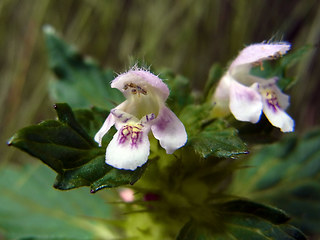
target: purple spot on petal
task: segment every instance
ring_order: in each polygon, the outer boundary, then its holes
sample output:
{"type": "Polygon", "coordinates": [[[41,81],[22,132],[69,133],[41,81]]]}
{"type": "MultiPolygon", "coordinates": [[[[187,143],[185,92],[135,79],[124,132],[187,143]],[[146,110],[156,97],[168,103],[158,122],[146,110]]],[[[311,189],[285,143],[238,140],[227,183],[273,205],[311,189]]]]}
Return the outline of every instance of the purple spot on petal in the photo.
{"type": "Polygon", "coordinates": [[[138,124],[134,126],[127,125],[123,127],[122,128],[118,138],[118,143],[121,144],[125,144],[128,140],[130,143],[131,147],[138,147],[138,144],[142,142],[143,131],[142,130],[143,125],[142,124],[138,124]]]}
{"type": "Polygon", "coordinates": [[[267,91],[265,94],[266,102],[269,107],[275,112],[277,112],[280,107],[278,101],[277,97],[274,91],[267,91]]]}
{"type": "Polygon", "coordinates": [[[163,117],[157,121],[157,128],[160,130],[164,130],[166,129],[168,124],[171,122],[172,118],[170,115],[166,115],[168,116],[163,117]]]}
{"type": "Polygon", "coordinates": [[[127,118],[121,122],[126,123],[132,118],[130,116],[130,118],[127,118]]]}
{"type": "Polygon", "coordinates": [[[249,101],[254,101],[256,98],[256,96],[254,92],[248,91],[244,91],[246,92],[237,93],[237,96],[236,96],[241,102],[242,100],[249,101]]]}

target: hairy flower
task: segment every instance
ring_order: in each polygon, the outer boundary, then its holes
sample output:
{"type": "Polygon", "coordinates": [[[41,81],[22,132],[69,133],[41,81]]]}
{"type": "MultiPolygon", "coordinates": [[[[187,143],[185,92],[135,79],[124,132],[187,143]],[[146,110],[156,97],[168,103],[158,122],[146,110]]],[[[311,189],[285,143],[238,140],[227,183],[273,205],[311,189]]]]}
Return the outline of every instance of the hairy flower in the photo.
{"type": "Polygon", "coordinates": [[[259,121],[262,110],[272,125],[279,128],[284,132],[291,132],[294,128],[294,122],[290,116],[285,111],[289,104],[289,96],[283,94],[276,84],[278,78],[265,79],[251,75],[250,71],[252,67],[258,65],[262,66],[262,61],[267,60],[274,59],[283,55],[290,49],[290,44],[284,43],[263,43],[251,45],[242,50],[237,57],[231,64],[228,70],[220,81],[213,96],[213,101],[215,105],[213,111],[214,116],[221,117],[232,113],[237,120],[255,123],[259,121]]]}
{"type": "Polygon", "coordinates": [[[109,115],[101,128],[95,136],[95,140],[101,147],[102,138],[110,129],[114,124],[118,131],[113,137],[106,150],[106,163],[116,168],[122,169],[133,170],[147,162],[150,151],[150,145],[148,135],[151,130],[155,138],[159,140],[161,146],[165,149],[168,154],[171,154],[177,149],[183,146],[187,140],[187,135],[183,124],[171,110],[165,106],[165,102],[169,95],[169,90],[166,84],[160,78],[145,70],[139,69],[133,69],[120,75],[112,81],[111,87],[119,89],[126,97],[125,101],[110,111],[109,115]]]}

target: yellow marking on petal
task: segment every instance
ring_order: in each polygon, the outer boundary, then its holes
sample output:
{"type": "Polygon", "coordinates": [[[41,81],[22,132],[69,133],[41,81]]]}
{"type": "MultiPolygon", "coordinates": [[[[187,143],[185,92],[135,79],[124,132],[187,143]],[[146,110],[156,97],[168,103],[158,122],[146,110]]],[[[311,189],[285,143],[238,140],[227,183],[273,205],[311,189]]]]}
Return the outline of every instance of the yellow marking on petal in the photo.
{"type": "Polygon", "coordinates": [[[261,94],[267,102],[269,106],[273,108],[275,111],[277,107],[278,108],[279,108],[279,104],[277,96],[274,90],[269,88],[264,88],[266,89],[261,89],[260,92],[261,94]]]}
{"type": "Polygon", "coordinates": [[[123,144],[127,142],[128,139],[132,147],[137,147],[138,141],[141,139],[143,130],[142,132],[143,125],[140,123],[136,123],[138,124],[129,124],[122,127],[119,137],[119,144],[123,144]]]}

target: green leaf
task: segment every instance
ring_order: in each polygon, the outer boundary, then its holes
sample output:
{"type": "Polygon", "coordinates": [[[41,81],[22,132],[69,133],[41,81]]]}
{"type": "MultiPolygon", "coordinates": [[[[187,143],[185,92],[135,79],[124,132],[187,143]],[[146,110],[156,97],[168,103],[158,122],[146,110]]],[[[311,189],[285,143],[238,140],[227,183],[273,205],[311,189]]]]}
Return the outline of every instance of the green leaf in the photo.
{"type": "Polygon", "coordinates": [[[172,71],[168,69],[166,69],[161,71],[161,73],[159,77],[164,80],[164,81],[168,86],[170,90],[170,95],[166,103],[170,108],[173,111],[177,114],[186,106],[192,103],[193,103],[194,99],[192,95],[191,94],[191,88],[189,79],[188,79],[181,75],[177,75],[172,71]]]}
{"type": "Polygon", "coordinates": [[[302,137],[295,136],[294,134],[289,135],[280,142],[270,145],[265,146],[248,160],[245,164],[250,166],[248,168],[239,170],[233,183],[231,191],[239,195],[248,197],[280,207],[290,214],[293,218],[292,223],[300,228],[309,235],[319,234],[320,208],[319,204],[320,200],[320,130],[316,129],[306,134],[302,137]]]}
{"type": "Polygon", "coordinates": [[[198,220],[191,220],[182,228],[177,238],[179,240],[199,240],[216,239],[220,240],[239,239],[255,239],[264,240],[277,239],[281,240],[285,239],[298,240],[305,240],[306,238],[302,232],[296,228],[288,224],[289,217],[281,210],[257,203],[245,200],[233,200],[213,207],[217,209],[216,218],[219,218],[216,223],[201,222],[198,220]]]}
{"type": "Polygon", "coordinates": [[[212,120],[207,118],[209,114],[211,106],[205,105],[190,105],[184,109],[180,116],[183,123],[184,123],[188,133],[188,145],[193,147],[196,153],[205,158],[211,156],[228,158],[229,157],[233,157],[237,155],[247,153],[247,148],[243,141],[238,137],[238,133],[236,129],[228,125],[226,121],[220,119],[212,120]]]}
{"type": "Polygon", "coordinates": [[[190,138],[190,143],[198,154],[205,158],[211,156],[222,157],[226,158],[235,156],[241,154],[247,153],[247,148],[243,141],[238,137],[238,133],[236,129],[231,127],[228,127],[226,123],[219,120],[217,120],[205,128],[198,134],[190,138]]]}
{"type": "Polygon", "coordinates": [[[93,197],[83,189],[65,192],[57,191],[50,187],[50,182],[53,177],[53,172],[43,166],[35,165],[29,165],[16,167],[8,165],[0,171],[0,186],[2,190],[0,201],[0,235],[5,239],[108,239],[112,239],[117,236],[115,226],[111,223],[115,222],[111,214],[111,209],[110,205],[106,204],[106,199],[112,199],[112,192],[101,192],[93,197]]]}
{"type": "MultiPolygon", "coordinates": [[[[45,121],[37,125],[27,127],[20,130],[12,137],[8,143],[22,150],[39,159],[58,173],[53,187],[63,190],[66,190],[83,186],[91,186],[91,192],[95,192],[103,188],[109,188],[127,184],[134,184],[142,175],[146,166],[141,167],[134,171],[117,169],[110,166],[105,163],[105,147],[99,148],[93,138],[87,134],[86,130],[92,132],[97,131],[98,123],[104,114],[97,110],[78,110],[73,113],[70,107],[66,104],[56,104],[55,107],[58,116],[58,120],[53,120],[45,121]]],[[[105,137],[107,143],[113,137],[109,135],[105,137]]]]}
{"type": "Polygon", "coordinates": [[[92,59],[83,57],[79,54],[75,48],[67,44],[55,34],[55,31],[49,26],[45,26],[44,31],[49,59],[49,63],[51,68],[56,75],[56,79],[52,80],[49,88],[51,96],[55,99],[55,101],[68,103],[71,107],[82,108],[88,108],[92,106],[95,106],[109,110],[113,108],[124,100],[121,92],[110,87],[110,83],[114,77],[112,70],[107,70],[103,71],[92,59]]]}
{"type": "MultiPolygon", "coordinates": [[[[81,126],[90,137],[92,139],[93,139],[95,135],[101,127],[103,122],[104,122],[107,117],[109,113],[110,112],[94,107],[89,110],[90,109],[79,109],[73,110],[73,111],[75,118],[81,126]]],[[[114,129],[111,129],[109,134],[104,137],[103,140],[109,140],[106,142],[110,142],[112,136],[114,135],[115,131],[114,129]]]]}

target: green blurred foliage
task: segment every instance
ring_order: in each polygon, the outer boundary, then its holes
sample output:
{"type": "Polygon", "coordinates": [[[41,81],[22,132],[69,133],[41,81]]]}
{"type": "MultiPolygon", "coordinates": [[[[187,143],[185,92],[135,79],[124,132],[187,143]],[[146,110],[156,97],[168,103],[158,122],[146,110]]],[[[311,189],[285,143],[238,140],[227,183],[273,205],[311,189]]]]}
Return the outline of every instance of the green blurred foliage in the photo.
{"type": "Polygon", "coordinates": [[[5,169],[0,169],[0,186],[2,190],[0,201],[0,236],[6,237],[3,239],[108,239],[112,238],[116,229],[116,221],[113,220],[111,208],[105,202],[112,199],[110,194],[100,193],[93,196],[88,194],[85,189],[67,192],[63,192],[50,188],[54,173],[46,167],[38,164],[21,167],[15,167],[11,166],[5,169]]]}
{"type": "Polygon", "coordinates": [[[264,240],[282,240],[286,239],[295,240],[305,240],[307,239],[302,232],[289,224],[288,223],[289,217],[281,210],[264,205],[244,200],[234,200],[215,206],[219,211],[215,213],[222,221],[214,227],[212,223],[206,224],[192,220],[185,225],[181,230],[176,240],[230,240],[228,239],[237,240],[249,239],[264,240]]]}
{"type": "MultiPolygon", "coordinates": [[[[291,42],[294,48],[310,44],[313,48],[290,73],[298,79],[298,86],[290,92],[292,96],[290,113],[297,121],[297,126],[302,129],[319,122],[319,83],[318,78],[320,69],[315,67],[319,59],[319,48],[314,48],[318,44],[319,38],[320,9],[318,0],[303,1],[295,0],[275,1],[271,3],[267,0],[258,1],[238,0],[204,0],[196,1],[186,0],[174,2],[168,0],[155,2],[115,0],[106,1],[70,0],[65,1],[39,0],[22,1],[18,0],[3,0],[0,4],[0,62],[1,83],[0,94],[0,122],[1,142],[5,141],[18,129],[26,125],[55,115],[49,107],[52,103],[46,90],[50,76],[42,29],[45,24],[50,24],[69,42],[74,44],[85,53],[94,57],[105,67],[109,67],[117,72],[123,72],[131,66],[130,59],[141,59],[153,66],[170,68],[191,80],[191,86],[201,90],[208,76],[208,72],[212,64],[217,62],[224,66],[231,60],[244,45],[265,40],[283,40],[291,42]]],[[[11,160],[20,161],[21,155],[0,145],[3,163],[11,160]]]]}
{"type": "Polygon", "coordinates": [[[239,169],[235,175],[234,181],[232,183],[230,192],[235,195],[245,197],[276,206],[286,211],[292,218],[292,223],[307,234],[312,235],[320,235],[319,227],[320,217],[320,155],[320,129],[315,129],[300,137],[292,134],[283,138],[280,142],[265,146],[258,151],[245,162],[245,168],[239,169]]]}

